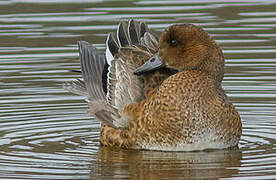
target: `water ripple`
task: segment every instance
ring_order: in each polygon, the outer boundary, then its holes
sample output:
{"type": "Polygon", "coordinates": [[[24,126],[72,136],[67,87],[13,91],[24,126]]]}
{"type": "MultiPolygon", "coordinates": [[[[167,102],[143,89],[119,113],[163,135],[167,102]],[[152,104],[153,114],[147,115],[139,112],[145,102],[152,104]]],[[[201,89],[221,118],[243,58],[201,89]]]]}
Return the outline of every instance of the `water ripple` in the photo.
{"type": "Polygon", "coordinates": [[[217,0],[205,1],[201,0],[191,1],[135,1],[131,2],[101,1],[43,0],[7,0],[1,1],[0,26],[0,68],[1,72],[0,81],[0,147],[0,178],[13,179],[116,179],[124,178],[135,179],[189,178],[200,179],[204,178],[213,179],[275,179],[276,170],[276,128],[275,121],[276,95],[275,30],[276,14],[273,10],[276,6],[273,0],[232,1],[224,2],[217,0]],[[159,33],[170,24],[177,23],[191,23],[202,26],[206,30],[215,38],[222,48],[226,58],[225,77],[223,81],[223,87],[235,105],[242,117],[243,127],[243,133],[238,150],[230,150],[203,152],[178,153],[125,150],[118,150],[99,146],[100,123],[88,115],[87,108],[84,98],[70,94],[62,89],[62,82],[80,78],[80,74],[68,72],[72,69],[79,69],[78,55],[76,41],[85,40],[95,44],[100,50],[104,50],[104,41],[108,32],[114,30],[121,19],[136,18],[148,22],[150,28],[159,33]]]}

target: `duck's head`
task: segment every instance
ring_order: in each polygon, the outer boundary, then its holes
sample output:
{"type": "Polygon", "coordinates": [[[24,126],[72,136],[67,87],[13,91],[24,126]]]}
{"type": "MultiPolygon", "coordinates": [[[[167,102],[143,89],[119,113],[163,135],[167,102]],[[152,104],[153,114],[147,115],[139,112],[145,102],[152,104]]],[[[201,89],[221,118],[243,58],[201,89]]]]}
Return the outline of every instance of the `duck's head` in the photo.
{"type": "Polygon", "coordinates": [[[208,33],[201,28],[191,24],[177,24],[168,27],[162,34],[159,41],[159,49],[157,53],[144,64],[136,69],[134,73],[138,75],[157,69],[161,67],[165,67],[178,70],[178,71],[193,70],[197,70],[206,72],[212,76],[218,81],[222,81],[223,76],[224,72],[224,58],[221,50],[214,40],[210,37],[208,33]]]}

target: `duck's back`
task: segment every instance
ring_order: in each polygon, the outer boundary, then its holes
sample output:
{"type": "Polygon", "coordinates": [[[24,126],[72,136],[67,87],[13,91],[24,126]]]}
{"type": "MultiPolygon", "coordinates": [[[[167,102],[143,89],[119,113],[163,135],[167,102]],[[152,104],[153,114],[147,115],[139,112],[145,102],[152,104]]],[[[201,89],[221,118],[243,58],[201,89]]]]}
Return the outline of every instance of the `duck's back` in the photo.
{"type": "MultiPolygon", "coordinates": [[[[148,122],[153,124],[154,129],[150,129],[151,137],[149,141],[153,144],[153,142],[162,146],[162,141],[164,150],[170,150],[165,147],[171,148],[169,145],[175,145],[177,150],[183,151],[198,150],[209,148],[225,148],[235,145],[239,139],[241,132],[241,128],[240,117],[232,104],[227,98],[221,88],[216,87],[213,79],[204,72],[196,71],[184,71],[171,76],[165,80],[159,88],[152,100],[146,106],[148,122]],[[162,134],[166,131],[166,135],[162,134]]],[[[154,149],[154,146],[150,146],[154,149]]]]}

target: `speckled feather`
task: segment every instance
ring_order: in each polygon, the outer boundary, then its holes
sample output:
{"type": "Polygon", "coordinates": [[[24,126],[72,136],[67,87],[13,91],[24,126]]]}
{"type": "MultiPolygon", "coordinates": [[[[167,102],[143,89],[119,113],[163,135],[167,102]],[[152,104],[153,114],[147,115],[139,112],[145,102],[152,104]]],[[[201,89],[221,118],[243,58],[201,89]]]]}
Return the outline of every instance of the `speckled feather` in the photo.
{"type": "Polygon", "coordinates": [[[238,144],[242,131],[242,126],[240,117],[234,106],[228,99],[221,86],[224,70],[224,58],[221,50],[212,38],[202,29],[196,26],[188,24],[172,25],[162,33],[159,43],[159,57],[167,67],[177,69],[183,71],[167,78],[153,93],[140,103],[127,105],[124,110],[125,114],[131,117],[130,124],[124,129],[117,130],[101,131],[101,143],[105,145],[124,148],[133,148],[157,150],[172,151],[185,151],[209,149],[220,149],[235,146],[238,144]],[[169,45],[172,39],[178,42],[177,46],[169,45]]]}
{"type": "Polygon", "coordinates": [[[162,81],[175,72],[175,71],[166,68],[140,76],[133,75],[134,70],[145,62],[157,51],[158,45],[158,38],[150,32],[146,24],[145,23],[133,20],[130,20],[126,22],[122,22],[118,25],[117,32],[109,34],[106,41],[107,48],[106,53],[106,58],[92,45],[84,41],[79,41],[79,48],[81,67],[81,72],[84,79],[65,83],[63,85],[65,89],[76,94],[86,96],[88,101],[90,114],[100,120],[105,125],[101,126],[107,129],[110,127],[117,128],[122,128],[127,126],[129,122],[129,117],[124,115],[123,111],[125,106],[132,103],[137,103],[144,99],[160,85],[162,81]]]}

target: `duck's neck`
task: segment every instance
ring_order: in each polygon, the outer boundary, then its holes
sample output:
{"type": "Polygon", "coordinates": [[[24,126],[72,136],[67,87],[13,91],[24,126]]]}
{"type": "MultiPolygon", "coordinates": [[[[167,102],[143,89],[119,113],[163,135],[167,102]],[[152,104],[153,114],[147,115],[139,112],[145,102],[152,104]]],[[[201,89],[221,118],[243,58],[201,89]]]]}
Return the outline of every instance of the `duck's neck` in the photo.
{"type": "Polygon", "coordinates": [[[209,56],[206,57],[206,60],[202,61],[202,63],[198,66],[200,66],[199,69],[201,69],[203,71],[208,73],[214,80],[216,86],[220,86],[224,76],[224,57],[221,49],[217,46],[217,48],[215,48],[209,49],[209,56]]]}

